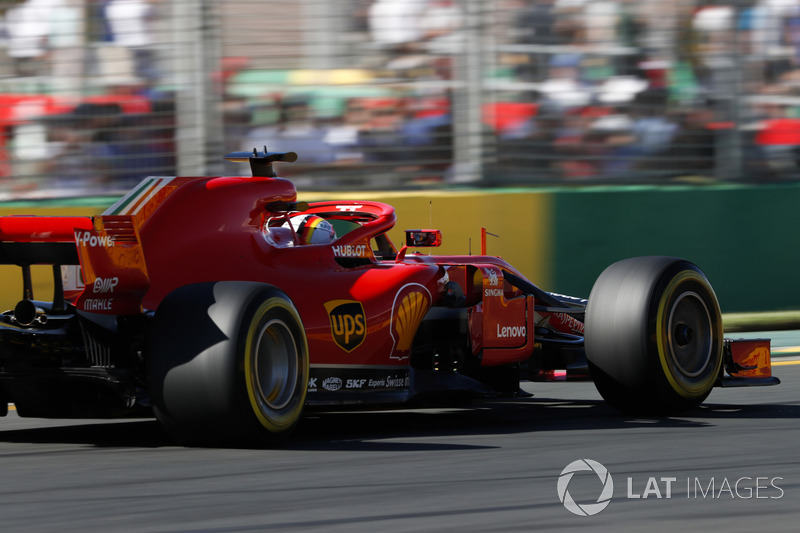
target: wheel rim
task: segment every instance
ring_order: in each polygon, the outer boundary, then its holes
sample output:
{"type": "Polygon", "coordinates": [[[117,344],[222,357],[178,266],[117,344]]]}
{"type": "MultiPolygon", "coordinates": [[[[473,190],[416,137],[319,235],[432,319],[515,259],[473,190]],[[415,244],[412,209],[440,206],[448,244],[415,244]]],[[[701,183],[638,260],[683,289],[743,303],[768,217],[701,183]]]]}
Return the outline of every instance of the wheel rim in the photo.
{"type": "Polygon", "coordinates": [[[261,328],[255,349],[254,370],[257,391],[262,403],[270,410],[279,411],[285,408],[293,399],[299,376],[299,352],[290,328],[283,320],[273,319],[268,322],[261,328]]]}
{"type": "Polygon", "coordinates": [[[670,310],[667,328],[667,341],[671,358],[677,370],[682,374],[690,378],[695,378],[701,375],[707,367],[712,359],[713,339],[713,326],[709,312],[704,300],[696,292],[685,292],[676,298],[670,310]]]}

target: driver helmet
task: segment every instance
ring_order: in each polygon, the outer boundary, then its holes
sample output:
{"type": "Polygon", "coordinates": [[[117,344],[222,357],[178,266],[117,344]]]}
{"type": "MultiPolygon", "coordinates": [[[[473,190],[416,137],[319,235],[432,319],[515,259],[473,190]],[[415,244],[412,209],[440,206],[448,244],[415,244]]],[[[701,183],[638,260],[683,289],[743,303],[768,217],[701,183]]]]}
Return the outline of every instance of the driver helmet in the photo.
{"type": "Polygon", "coordinates": [[[337,237],[333,226],[326,220],[316,215],[307,214],[305,215],[295,215],[282,225],[285,227],[291,227],[297,235],[301,244],[325,244],[333,242],[337,237]]]}

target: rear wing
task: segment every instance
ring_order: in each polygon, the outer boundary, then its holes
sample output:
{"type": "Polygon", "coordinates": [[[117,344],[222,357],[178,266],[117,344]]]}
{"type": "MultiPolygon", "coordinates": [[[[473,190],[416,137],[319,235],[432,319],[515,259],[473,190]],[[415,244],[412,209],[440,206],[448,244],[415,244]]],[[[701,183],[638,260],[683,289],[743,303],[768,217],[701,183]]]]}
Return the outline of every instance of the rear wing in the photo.
{"type": "Polygon", "coordinates": [[[78,264],[78,259],[73,232],[77,229],[87,230],[92,228],[92,219],[88,217],[54,217],[32,216],[0,216],[0,264],[5,264],[22,266],[36,264],[78,264]]]}
{"type": "Polygon", "coordinates": [[[0,264],[20,266],[22,270],[23,282],[22,300],[31,300],[33,296],[31,265],[53,265],[53,281],[54,287],[53,304],[54,312],[65,308],[61,265],[79,265],[79,259],[74,234],[76,230],[87,230],[92,228],[92,218],[86,217],[0,216],[0,264]]]}
{"type": "Polygon", "coordinates": [[[93,217],[68,217],[18,216],[0,217],[0,264],[21,266],[23,278],[23,301],[33,299],[31,265],[53,265],[53,312],[63,311],[66,307],[66,298],[75,299],[76,308],[84,311],[109,314],[135,314],[141,312],[141,301],[149,285],[141,244],[132,216],[106,216],[93,217]],[[64,287],[64,268],[76,271],[79,264],[83,273],[77,277],[84,285],[75,291],[64,287]]]}

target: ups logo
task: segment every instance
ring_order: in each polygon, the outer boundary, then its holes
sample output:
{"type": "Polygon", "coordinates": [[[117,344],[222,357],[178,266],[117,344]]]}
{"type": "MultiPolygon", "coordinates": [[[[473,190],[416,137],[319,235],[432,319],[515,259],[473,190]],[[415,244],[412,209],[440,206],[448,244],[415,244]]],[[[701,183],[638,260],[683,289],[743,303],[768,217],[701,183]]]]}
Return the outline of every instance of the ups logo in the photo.
{"type": "Polygon", "coordinates": [[[363,307],[360,302],[351,300],[334,300],[325,303],[324,305],[330,319],[332,336],[335,343],[346,352],[350,353],[362,344],[366,336],[365,316],[363,307]]]}

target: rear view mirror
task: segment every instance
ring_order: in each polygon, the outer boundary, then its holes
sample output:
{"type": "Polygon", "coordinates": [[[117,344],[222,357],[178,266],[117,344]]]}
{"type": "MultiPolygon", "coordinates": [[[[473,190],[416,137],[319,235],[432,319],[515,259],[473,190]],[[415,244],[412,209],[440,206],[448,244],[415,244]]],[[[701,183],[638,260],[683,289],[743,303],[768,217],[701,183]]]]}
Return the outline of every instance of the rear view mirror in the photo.
{"type": "Polygon", "coordinates": [[[423,229],[419,230],[405,230],[406,236],[405,245],[409,247],[439,247],[442,243],[442,235],[440,230],[428,229],[423,229]]]}

